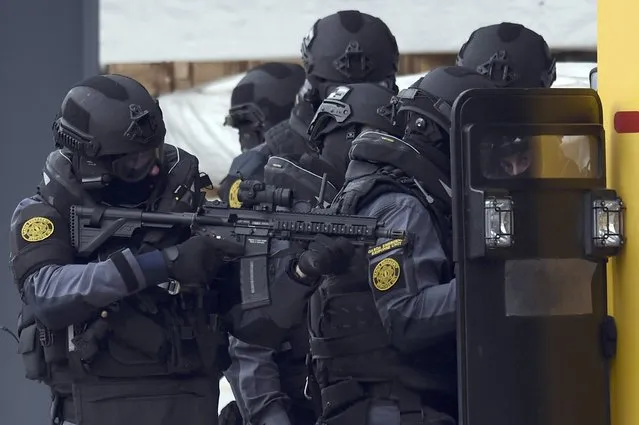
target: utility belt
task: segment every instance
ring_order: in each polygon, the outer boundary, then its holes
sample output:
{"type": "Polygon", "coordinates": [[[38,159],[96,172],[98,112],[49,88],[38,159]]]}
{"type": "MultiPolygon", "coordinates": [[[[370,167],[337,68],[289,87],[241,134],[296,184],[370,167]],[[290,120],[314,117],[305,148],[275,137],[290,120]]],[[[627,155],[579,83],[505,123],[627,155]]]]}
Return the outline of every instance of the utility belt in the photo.
{"type": "Polygon", "coordinates": [[[329,385],[321,390],[322,415],[320,422],[326,425],[347,425],[355,423],[366,425],[371,404],[375,400],[388,400],[396,402],[400,413],[401,425],[425,425],[429,422],[428,412],[436,411],[448,414],[456,413],[456,401],[453,397],[435,392],[417,392],[409,389],[397,382],[369,383],[359,382],[353,379],[346,379],[335,384],[329,385]]]}

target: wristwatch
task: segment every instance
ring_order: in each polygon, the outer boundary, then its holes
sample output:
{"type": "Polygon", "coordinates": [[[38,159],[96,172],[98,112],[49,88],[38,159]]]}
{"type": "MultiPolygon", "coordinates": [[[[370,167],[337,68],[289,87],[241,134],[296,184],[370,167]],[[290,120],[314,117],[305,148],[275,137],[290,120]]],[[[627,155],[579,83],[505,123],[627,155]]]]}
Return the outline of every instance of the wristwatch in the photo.
{"type": "Polygon", "coordinates": [[[288,273],[291,278],[296,281],[300,283],[308,286],[312,286],[317,283],[320,277],[315,277],[309,276],[303,273],[299,268],[297,260],[292,260],[289,267],[288,273]]]}

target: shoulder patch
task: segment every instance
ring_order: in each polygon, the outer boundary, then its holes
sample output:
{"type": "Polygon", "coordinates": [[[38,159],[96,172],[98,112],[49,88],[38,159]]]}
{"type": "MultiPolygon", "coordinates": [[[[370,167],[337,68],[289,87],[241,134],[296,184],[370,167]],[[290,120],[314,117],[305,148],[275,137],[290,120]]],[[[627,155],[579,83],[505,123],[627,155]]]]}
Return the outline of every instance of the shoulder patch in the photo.
{"type": "Polygon", "coordinates": [[[231,208],[241,208],[242,204],[239,200],[238,195],[239,191],[239,187],[242,181],[241,179],[238,179],[234,181],[229,190],[229,195],[228,197],[229,201],[228,203],[231,208]]]}
{"type": "Polygon", "coordinates": [[[380,291],[386,291],[393,287],[396,284],[400,277],[401,271],[400,264],[393,258],[389,257],[380,261],[374,268],[372,276],[372,280],[374,287],[380,291]]]}
{"type": "Polygon", "coordinates": [[[33,217],[24,223],[21,229],[21,235],[24,240],[28,242],[37,242],[42,241],[50,237],[54,232],[55,228],[53,222],[49,219],[45,217],[33,217]]]}
{"type": "Polygon", "coordinates": [[[402,247],[407,244],[407,240],[404,238],[400,239],[394,239],[373,247],[368,250],[368,254],[371,258],[382,254],[394,249],[402,247]]]}

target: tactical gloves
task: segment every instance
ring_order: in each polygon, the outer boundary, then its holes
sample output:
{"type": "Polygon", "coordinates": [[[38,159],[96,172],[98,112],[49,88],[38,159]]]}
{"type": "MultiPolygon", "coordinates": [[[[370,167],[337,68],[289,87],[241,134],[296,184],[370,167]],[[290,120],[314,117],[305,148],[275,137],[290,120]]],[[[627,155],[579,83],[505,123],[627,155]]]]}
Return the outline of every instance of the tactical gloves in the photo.
{"type": "Polygon", "coordinates": [[[301,254],[297,260],[295,271],[297,277],[303,280],[315,280],[323,275],[340,274],[345,272],[349,267],[354,251],[354,247],[346,238],[340,237],[334,239],[324,235],[318,234],[313,242],[310,243],[306,251],[301,254]]]}
{"type": "Polygon", "coordinates": [[[166,262],[168,271],[170,277],[183,284],[195,284],[204,285],[208,283],[213,279],[224,262],[224,257],[235,257],[243,254],[243,247],[239,244],[235,242],[227,240],[215,238],[210,236],[193,236],[181,244],[161,250],[166,262]]]}

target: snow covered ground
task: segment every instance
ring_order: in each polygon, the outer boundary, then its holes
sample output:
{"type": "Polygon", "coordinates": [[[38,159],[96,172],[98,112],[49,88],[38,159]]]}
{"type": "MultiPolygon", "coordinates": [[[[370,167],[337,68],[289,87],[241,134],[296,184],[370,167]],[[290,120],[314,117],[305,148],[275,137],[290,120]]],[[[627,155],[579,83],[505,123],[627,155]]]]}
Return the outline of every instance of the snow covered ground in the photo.
{"type": "MultiPolygon", "coordinates": [[[[227,78],[192,89],[172,93],[159,97],[167,127],[167,142],[181,147],[197,156],[200,160],[201,169],[208,173],[214,183],[218,183],[226,175],[231,161],[240,151],[236,130],[223,126],[224,118],[228,111],[232,89],[243,76],[243,74],[227,78]]],[[[596,65],[592,63],[558,63],[558,78],[553,87],[589,87],[588,79],[589,71],[596,65]]],[[[414,82],[420,75],[399,76],[397,84],[401,88],[405,88],[414,82]]]]}
{"type": "Polygon", "coordinates": [[[472,31],[479,26],[508,21],[519,22],[541,33],[554,49],[594,50],[596,45],[596,0],[450,0],[446,1],[428,0],[280,0],[276,1],[254,0],[101,0],[100,11],[101,63],[130,63],[172,61],[199,61],[298,57],[301,40],[317,18],[345,9],[356,9],[383,18],[396,35],[401,53],[456,52],[472,31]]]}

